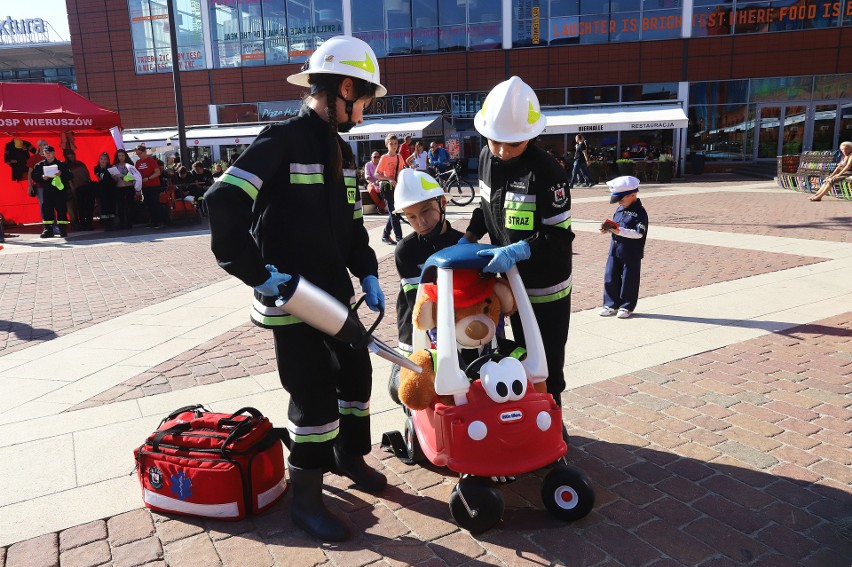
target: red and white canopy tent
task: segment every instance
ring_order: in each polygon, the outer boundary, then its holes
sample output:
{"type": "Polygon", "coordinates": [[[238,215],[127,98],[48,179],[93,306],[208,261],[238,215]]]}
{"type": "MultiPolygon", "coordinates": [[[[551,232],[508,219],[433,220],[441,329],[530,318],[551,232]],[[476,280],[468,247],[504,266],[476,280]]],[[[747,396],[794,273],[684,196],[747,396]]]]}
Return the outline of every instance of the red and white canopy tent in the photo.
{"type": "MultiPolygon", "coordinates": [[[[0,145],[4,145],[15,137],[25,139],[35,146],[38,140],[45,140],[57,149],[57,159],[64,159],[61,151],[73,143],[77,158],[91,170],[96,165],[99,153],[108,152],[111,160],[116,148],[116,139],[121,140],[119,114],[102,107],[61,85],[38,83],[0,83],[0,145]]],[[[12,181],[11,167],[3,162],[0,166],[0,212],[9,224],[41,222],[38,200],[27,195],[27,182],[12,181]]]]}

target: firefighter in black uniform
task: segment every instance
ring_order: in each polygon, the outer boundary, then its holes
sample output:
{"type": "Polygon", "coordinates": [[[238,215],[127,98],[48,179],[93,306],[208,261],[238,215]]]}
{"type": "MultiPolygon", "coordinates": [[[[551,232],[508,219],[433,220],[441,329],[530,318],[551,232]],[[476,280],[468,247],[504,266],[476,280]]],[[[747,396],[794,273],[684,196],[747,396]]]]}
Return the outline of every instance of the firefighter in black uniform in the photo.
{"type": "Polygon", "coordinates": [[[598,315],[606,317],[615,315],[620,319],[629,318],[635,309],[638,301],[641,267],[647,235],[648,221],[647,213],[638,197],[639,180],[632,176],[622,176],[607,182],[611,193],[611,202],[620,204],[612,219],[616,227],[605,224],[601,227],[601,233],[612,233],[612,240],[607,260],[604,283],[604,305],[598,315]]]}
{"type": "Polygon", "coordinates": [[[66,238],[69,222],[67,212],[67,202],[72,176],[66,164],[56,159],[54,146],[47,145],[43,149],[45,159],[34,166],[32,173],[32,180],[43,189],[43,201],[41,207],[41,214],[43,221],[43,231],[39,237],[43,238],[50,238],[54,236],[54,224],[58,225],[60,236],[66,238]],[[57,166],[57,173],[50,175],[45,175],[45,168],[52,170],[51,166],[57,166]]]}
{"type": "MultiPolygon", "coordinates": [[[[399,242],[395,250],[396,267],[400,277],[400,287],[397,300],[397,323],[399,339],[398,348],[407,355],[413,353],[413,336],[412,313],[416,298],[423,264],[433,253],[457,243],[462,236],[461,232],[453,228],[446,219],[446,195],[438,182],[427,173],[407,168],[401,171],[395,191],[395,213],[402,213],[414,231],[399,242]]],[[[400,403],[397,394],[399,375],[399,365],[393,365],[389,383],[389,392],[395,402],[400,403]]]]}
{"type": "Polygon", "coordinates": [[[367,348],[356,349],[313,328],[274,305],[281,285],[291,278],[289,274],[299,274],[348,306],[354,293],[348,270],[361,281],[367,304],[372,310],[384,309],[384,297],[378,283],[376,254],[370,247],[363,221],[352,152],[338,135],[363,120],[363,110],[375,97],[385,95],[375,54],[365,42],[349,36],[338,36],[323,43],[313,54],[303,71],[287,78],[290,83],[311,88],[299,116],[267,128],[206,193],[212,236],[212,249],[221,267],[256,290],[251,317],[256,324],[273,329],[280,380],[290,396],[288,431],[290,436],[288,466],[293,497],[291,513],[294,523],[312,535],[326,541],[342,541],[348,537],[347,525],[325,507],[322,497],[323,472],[333,470],[350,478],[364,491],[377,492],[386,487],[386,477],[366,464],[362,457],[370,451],[370,401],[372,369],[367,348]]]}
{"type": "MultiPolygon", "coordinates": [[[[481,255],[494,256],[484,271],[502,273],[517,263],[542,335],[548,365],[547,390],[561,406],[561,394],[565,387],[563,368],[571,310],[572,260],[571,200],[566,172],[553,157],[530,142],[544,130],[546,121],[534,91],[518,77],[513,77],[492,89],[475,118],[474,127],[489,141],[480,154],[479,171],[481,206],[475,210],[463,241],[476,242],[487,232],[492,243],[502,248],[480,251],[481,255]]],[[[515,314],[511,319],[516,342],[525,346],[521,323],[515,314]]]]}

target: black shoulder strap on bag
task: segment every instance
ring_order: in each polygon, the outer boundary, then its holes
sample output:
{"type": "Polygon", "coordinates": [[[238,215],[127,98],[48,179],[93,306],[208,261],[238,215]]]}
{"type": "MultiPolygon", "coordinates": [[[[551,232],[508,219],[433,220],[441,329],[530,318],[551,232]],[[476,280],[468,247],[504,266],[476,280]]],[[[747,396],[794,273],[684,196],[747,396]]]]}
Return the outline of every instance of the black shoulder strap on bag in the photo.
{"type": "Polygon", "coordinates": [[[166,436],[173,435],[178,435],[191,429],[192,425],[190,422],[182,422],[184,423],[179,423],[167,429],[157,432],[151,440],[152,448],[152,452],[159,452],[159,446],[161,442],[166,436]]]}

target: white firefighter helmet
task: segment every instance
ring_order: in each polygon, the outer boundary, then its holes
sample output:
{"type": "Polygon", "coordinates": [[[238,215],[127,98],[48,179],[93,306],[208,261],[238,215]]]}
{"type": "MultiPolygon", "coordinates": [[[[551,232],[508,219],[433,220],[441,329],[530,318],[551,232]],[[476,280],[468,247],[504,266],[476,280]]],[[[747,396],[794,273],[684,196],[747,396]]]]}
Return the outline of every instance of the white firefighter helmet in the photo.
{"type": "Polygon", "coordinates": [[[394,194],[394,202],[395,206],[394,213],[402,213],[404,209],[412,205],[431,199],[435,199],[446,195],[442,187],[432,176],[425,172],[413,170],[414,169],[406,168],[400,172],[394,194]]]}
{"type": "Polygon", "coordinates": [[[351,36],[336,36],[329,39],[316,49],[301,72],[288,76],[287,81],[292,84],[305,87],[310,87],[309,76],[313,74],[332,74],[361,79],[376,86],[375,97],[385,96],[387,90],[380,82],[380,73],[377,59],[373,50],[366,42],[351,36]]]}
{"type": "Polygon", "coordinates": [[[475,115],[474,126],[481,135],[496,142],[513,143],[534,139],[546,128],[546,117],[542,113],[538,99],[532,88],[515,75],[508,80],[498,84],[489,92],[479,112],[475,115]]]}

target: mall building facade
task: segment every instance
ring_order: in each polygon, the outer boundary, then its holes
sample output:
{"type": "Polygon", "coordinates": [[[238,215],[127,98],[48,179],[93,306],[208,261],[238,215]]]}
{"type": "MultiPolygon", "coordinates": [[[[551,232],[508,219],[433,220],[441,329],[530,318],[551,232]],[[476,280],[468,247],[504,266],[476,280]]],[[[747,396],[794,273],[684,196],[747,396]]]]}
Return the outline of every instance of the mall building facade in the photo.
{"type": "MultiPolygon", "coordinates": [[[[687,168],[692,155],[701,151],[710,165],[775,159],[777,155],[836,148],[840,141],[852,139],[852,0],[355,0],[175,0],[178,56],[187,125],[251,123],[283,119],[297,111],[302,92],[285,81],[325,39],[348,33],[369,42],[379,57],[383,81],[390,93],[368,109],[375,116],[435,113],[455,134],[461,156],[476,156],[481,142],[471,123],[489,88],[515,74],[535,88],[547,115],[572,116],[554,132],[549,128],[540,143],[562,152],[572,148],[574,134],[583,131],[591,146],[620,155],[672,150],[687,168]],[[636,108],[645,113],[643,120],[613,121],[607,117],[636,108]],[[679,108],[683,120],[654,119],[654,112],[679,108]]],[[[118,112],[127,128],[172,127],[176,124],[166,0],[66,0],[79,93],[118,112]]],[[[360,157],[380,143],[374,139],[358,146],[360,157]]]]}

